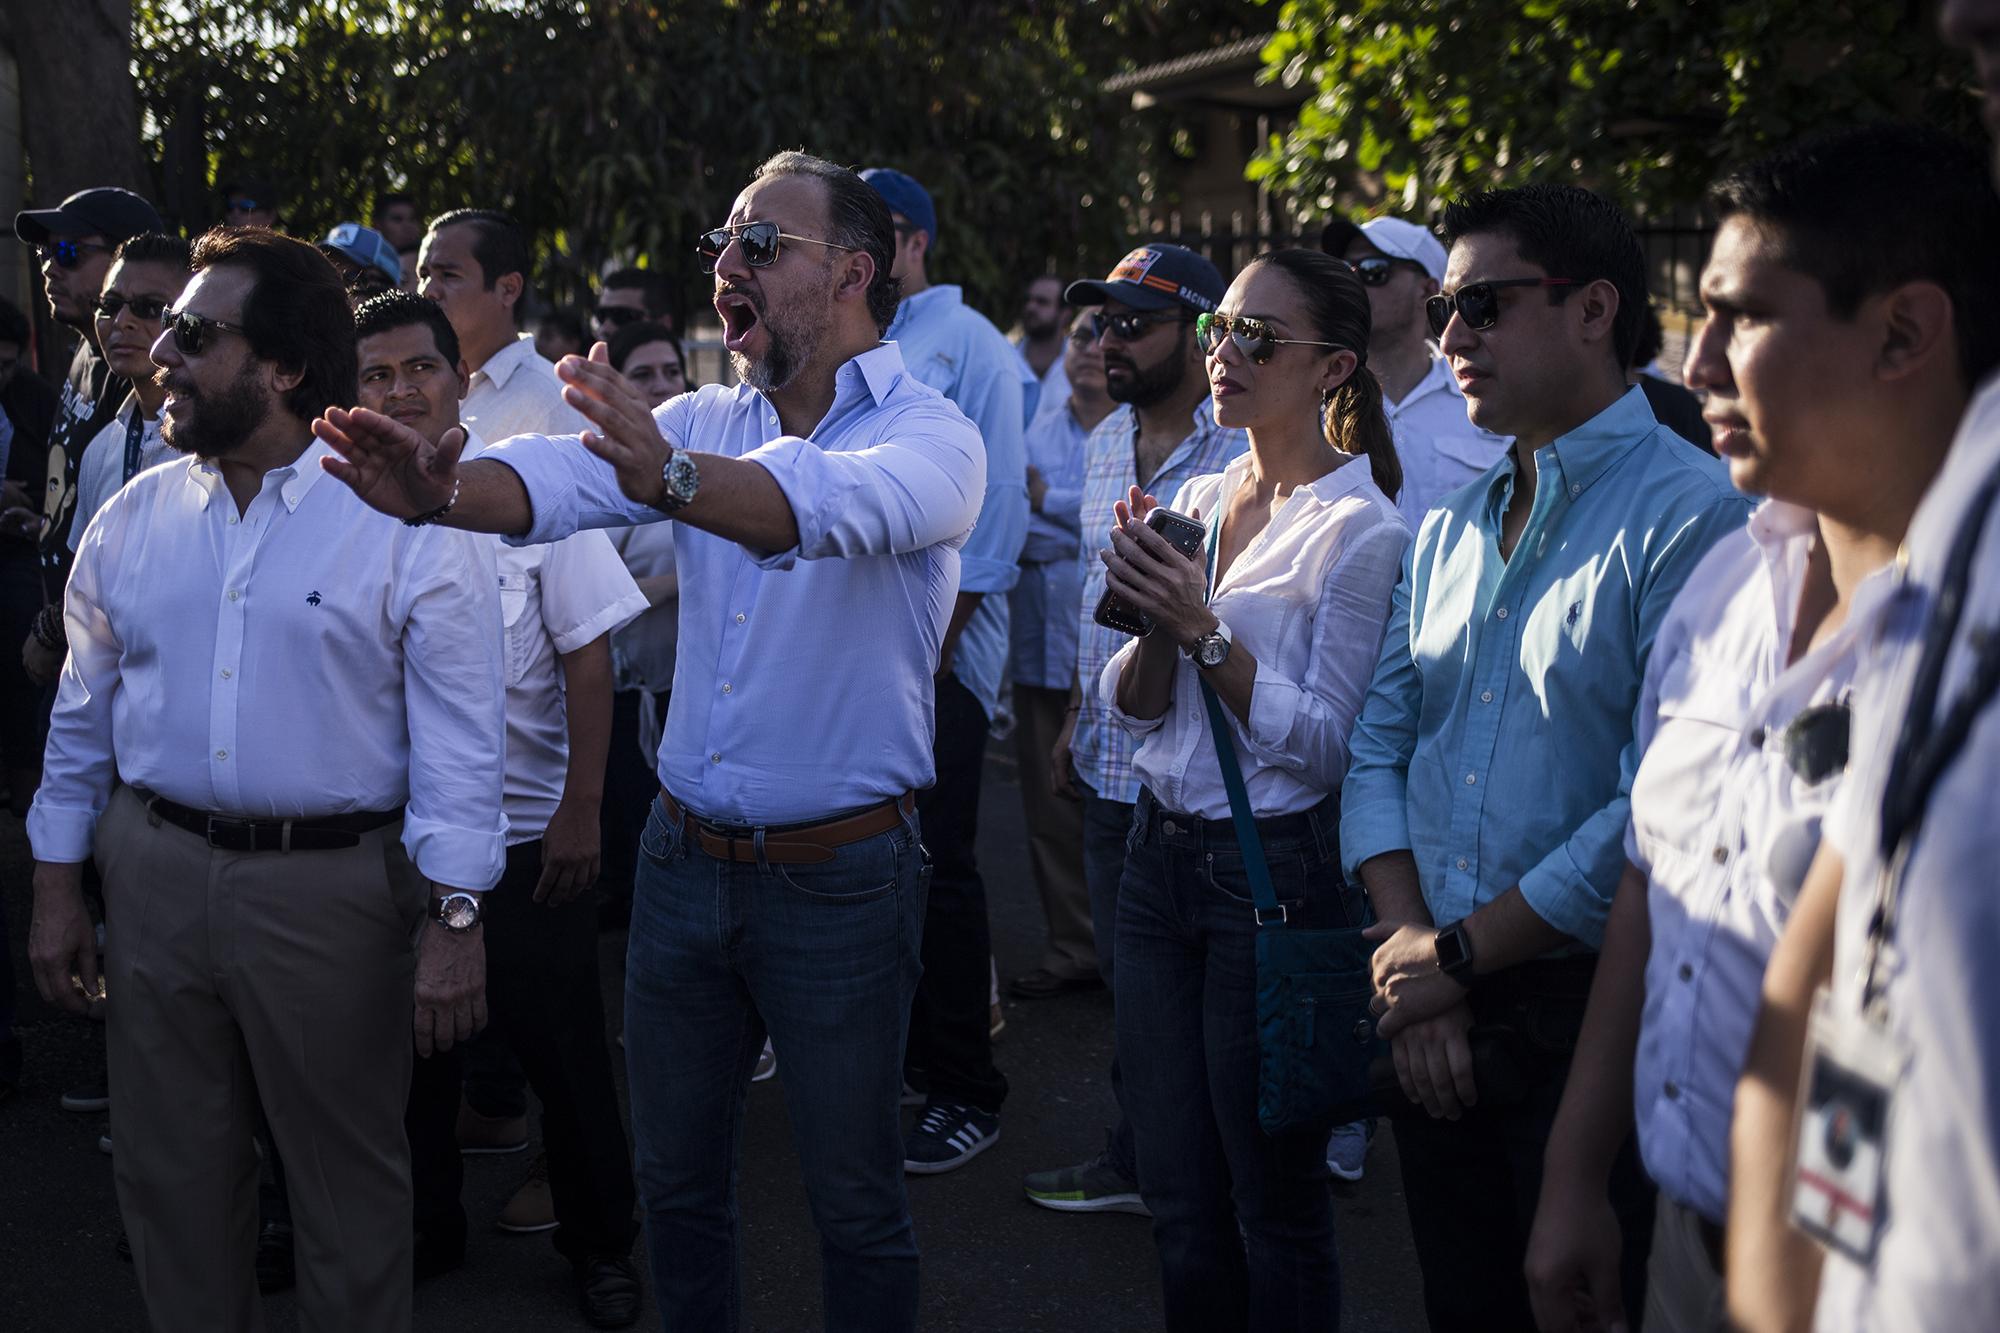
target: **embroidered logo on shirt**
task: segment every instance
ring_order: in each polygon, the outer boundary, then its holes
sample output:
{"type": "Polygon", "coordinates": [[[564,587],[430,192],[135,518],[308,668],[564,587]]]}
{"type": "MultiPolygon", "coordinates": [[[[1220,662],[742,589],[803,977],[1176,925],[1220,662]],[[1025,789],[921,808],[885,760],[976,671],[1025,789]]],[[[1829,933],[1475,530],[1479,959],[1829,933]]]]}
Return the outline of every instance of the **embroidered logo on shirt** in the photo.
{"type": "Polygon", "coordinates": [[[1583,603],[1580,599],[1569,607],[1565,619],[1565,627],[1571,629],[1575,627],[1580,617],[1583,607],[1583,603]]]}
{"type": "Polygon", "coordinates": [[[309,593],[305,599],[308,605],[317,606],[321,604],[322,598],[319,592],[316,590],[309,593]]]}

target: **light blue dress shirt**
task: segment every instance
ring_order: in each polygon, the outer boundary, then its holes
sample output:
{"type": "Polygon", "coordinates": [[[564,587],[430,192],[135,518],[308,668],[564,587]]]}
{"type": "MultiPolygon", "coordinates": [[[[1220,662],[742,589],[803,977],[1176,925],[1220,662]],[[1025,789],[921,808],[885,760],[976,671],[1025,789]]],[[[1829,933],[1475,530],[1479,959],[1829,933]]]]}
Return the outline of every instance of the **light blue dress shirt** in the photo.
{"type": "MultiPolygon", "coordinates": [[[[770,402],[748,386],[707,385],[656,407],[653,418],[674,445],[756,462],[772,474],[793,508],[801,541],[791,550],[767,554],[686,525],[675,525],[675,558],[680,577],[680,633],[671,708],[659,755],[660,781],[686,806],[707,818],[752,824],[804,822],[881,802],[933,782],[934,675],[944,632],[958,588],[959,550],[977,515],[986,481],[978,433],[958,409],[907,373],[897,347],[887,343],[852,359],[838,370],[834,403],[808,437],[787,436],[770,402]]],[[[515,543],[551,542],[580,529],[664,520],[659,512],[624,497],[612,470],[583,447],[578,437],[521,436],[498,443],[485,454],[518,472],[534,507],[533,524],[515,543]]]]}
{"type": "Polygon", "coordinates": [[[1027,460],[1048,483],[1040,511],[1030,513],[1019,578],[1009,600],[1012,624],[1012,679],[1019,685],[1068,691],[1076,672],[1078,615],[1082,597],[1081,537],[1080,516],[1084,470],[1084,446],[1090,432],[1077,420],[1066,395],[1047,403],[1030,425],[1027,436],[1027,460]]]}
{"type": "Polygon", "coordinates": [[[1069,393],[1064,357],[1060,352],[1045,373],[1037,373],[1027,359],[1026,348],[1024,343],[1013,344],[1019,361],[1024,388],[1024,417],[1031,425],[1038,416],[1052,404],[1066,401],[1069,393]]]}
{"type": "Polygon", "coordinates": [[[1636,766],[1635,713],[1653,637],[1680,587],[1714,542],[1745,524],[1751,503],[1732,488],[1722,463],[1660,426],[1636,387],[1583,425],[1535,452],[1536,490],[1529,519],[1510,560],[1501,560],[1497,540],[1517,471],[1512,450],[1481,478],[1450,495],[1425,518],[1393,600],[1383,651],[1352,742],[1352,762],[1343,789],[1341,848],[1347,871],[1386,851],[1413,851],[1426,904],[1438,924],[1459,920],[1518,884],[1535,913],[1594,950],[1624,866],[1624,835],[1636,766]]]}
{"type": "Polygon", "coordinates": [[[1025,473],[1022,361],[1012,345],[986,318],[963,303],[959,286],[940,284],[904,299],[886,336],[897,343],[909,373],[953,402],[977,427],[986,451],[985,490],[976,525],[962,550],[960,591],[985,594],[960,635],[953,662],[953,674],[976,696],[989,719],[995,711],[1008,651],[1009,605],[1005,595],[1015,585],[1028,516],[1025,473]]]}

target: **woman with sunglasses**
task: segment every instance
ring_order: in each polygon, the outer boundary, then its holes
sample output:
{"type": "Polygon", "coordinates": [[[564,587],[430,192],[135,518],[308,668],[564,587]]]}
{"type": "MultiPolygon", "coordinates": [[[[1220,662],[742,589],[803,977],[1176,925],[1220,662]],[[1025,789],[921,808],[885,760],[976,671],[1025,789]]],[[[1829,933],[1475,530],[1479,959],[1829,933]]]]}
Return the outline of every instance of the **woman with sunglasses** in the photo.
{"type": "Polygon", "coordinates": [[[1357,925],[1360,898],[1339,875],[1337,795],[1347,766],[1348,737],[1368,686],[1409,533],[1393,502],[1401,475],[1377,383],[1364,364],[1371,325],[1368,296],[1348,264],[1321,253],[1292,249],[1257,259],[1233,282],[1218,311],[1197,320],[1218,424],[1247,429],[1251,449],[1222,472],[1189,480],[1173,507],[1204,522],[1205,549],[1187,557],[1143,522],[1158,501],[1134,488],[1102,553],[1109,585],[1154,626],[1113,658],[1098,685],[1114,717],[1142,739],[1134,764],[1142,783],[1119,897],[1117,1038],[1143,1196],[1154,1217],[1169,1330],[1329,1330],[1338,1326],[1339,1286],[1323,1125],[1270,1136],[1259,1127],[1254,895],[1235,829],[1204,690],[1220,700],[1274,889],[1289,922],[1309,926],[1357,925]]]}

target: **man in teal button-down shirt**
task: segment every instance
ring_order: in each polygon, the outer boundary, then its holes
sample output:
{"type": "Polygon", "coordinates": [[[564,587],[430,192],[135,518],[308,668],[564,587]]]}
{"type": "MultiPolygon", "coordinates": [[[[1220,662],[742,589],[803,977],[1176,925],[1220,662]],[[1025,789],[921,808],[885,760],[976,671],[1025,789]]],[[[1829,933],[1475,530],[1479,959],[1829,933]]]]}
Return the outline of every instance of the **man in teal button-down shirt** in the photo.
{"type": "MultiPolygon", "coordinates": [[[[1359,875],[1381,920],[1375,1002],[1405,1091],[1431,1114],[1399,1125],[1397,1140],[1432,1327],[1534,1327],[1521,1270],[1548,1133],[1580,1022],[1597,946],[1622,867],[1627,798],[1636,764],[1634,715],[1652,636],[1682,583],[1714,541],[1745,522],[1749,508],[1717,461],[1661,426],[1621,373],[1645,304],[1644,258],[1625,220],[1609,202],[1576,187],[1537,186],[1479,194],[1446,210],[1451,257],[1430,319],[1478,427],[1515,438],[1508,456],[1425,518],[1395,595],[1382,654],[1352,745],[1341,832],[1344,866],[1359,875]],[[1475,1071],[1469,1032],[1507,1025],[1531,1039],[1506,1061],[1475,1071]],[[1480,1104],[1479,1073],[1517,1086],[1480,1104]]],[[[1628,1145],[1612,1195],[1625,1230],[1625,1290],[1636,1325],[1650,1233],[1651,1192],[1628,1145]]]]}

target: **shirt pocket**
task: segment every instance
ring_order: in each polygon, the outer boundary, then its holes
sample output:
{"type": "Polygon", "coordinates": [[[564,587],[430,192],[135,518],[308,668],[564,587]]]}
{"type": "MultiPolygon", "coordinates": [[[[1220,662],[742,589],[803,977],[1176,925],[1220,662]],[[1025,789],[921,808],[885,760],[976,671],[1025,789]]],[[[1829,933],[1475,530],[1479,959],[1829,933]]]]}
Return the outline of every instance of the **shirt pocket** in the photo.
{"type": "Polygon", "coordinates": [[[1658,695],[1658,724],[1644,754],[1633,790],[1634,830],[1642,851],[1653,861],[1693,864],[1689,859],[1712,854],[1714,827],[1729,813],[1721,807],[1729,773],[1736,764],[1751,710],[1750,692],[1738,670],[1681,657],[1663,672],[1658,695]]]}
{"type": "Polygon", "coordinates": [[[511,689],[521,683],[533,661],[541,626],[533,611],[529,577],[525,572],[502,570],[498,577],[502,618],[506,686],[511,689]]]}

